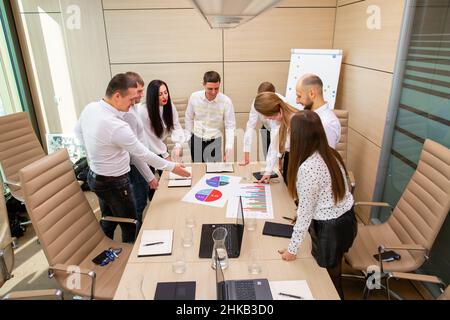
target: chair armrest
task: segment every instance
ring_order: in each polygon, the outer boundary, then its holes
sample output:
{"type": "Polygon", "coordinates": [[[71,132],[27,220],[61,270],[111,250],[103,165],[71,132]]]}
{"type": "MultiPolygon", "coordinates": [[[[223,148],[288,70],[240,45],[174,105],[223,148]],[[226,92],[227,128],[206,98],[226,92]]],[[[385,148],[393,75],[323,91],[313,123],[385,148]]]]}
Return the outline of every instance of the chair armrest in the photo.
{"type": "Polygon", "coordinates": [[[74,270],[73,266],[69,266],[61,264],[57,264],[49,267],[48,274],[49,278],[53,278],[55,273],[55,271],[59,271],[71,274],[75,273],[89,276],[91,279],[91,291],[89,299],[92,300],[94,299],[94,295],[96,279],[96,274],[94,271],[78,267],[79,271],[74,270]]]}
{"type": "Polygon", "coordinates": [[[415,281],[419,281],[432,283],[441,285],[445,285],[441,279],[435,276],[417,274],[413,273],[393,272],[392,271],[389,275],[394,278],[399,279],[403,279],[415,281]]]}
{"type": "Polygon", "coordinates": [[[6,295],[1,299],[4,300],[22,300],[36,298],[49,298],[53,297],[59,300],[64,300],[62,291],[58,289],[51,289],[49,290],[37,290],[23,291],[13,292],[6,295]]]}
{"type": "Polygon", "coordinates": [[[17,187],[21,187],[21,185],[20,181],[16,181],[5,178],[3,182],[7,184],[8,185],[12,185],[17,187]]]}
{"type": "Polygon", "coordinates": [[[107,221],[121,223],[128,223],[137,225],[138,221],[135,219],[125,218],[121,218],[109,216],[108,216],[100,218],[103,221],[107,221]]]}
{"type": "Polygon", "coordinates": [[[11,245],[13,249],[15,248],[15,244],[17,240],[17,238],[13,237],[12,237],[10,242],[6,243],[4,247],[2,247],[4,248],[0,247],[0,250],[4,250],[9,246],[11,245]]]}
{"type": "Polygon", "coordinates": [[[75,272],[73,267],[75,267],[73,265],[69,266],[61,264],[55,264],[57,265],[49,266],[49,274],[52,273],[54,273],[54,271],[59,271],[72,274],[73,273],[78,273],[84,275],[86,275],[92,278],[94,278],[96,277],[96,273],[94,271],[87,269],[81,268],[77,269],[79,270],[79,272],[75,272]]]}
{"type": "Polygon", "coordinates": [[[392,212],[393,209],[392,206],[387,203],[381,202],[355,202],[354,206],[368,206],[379,207],[383,207],[390,208],[392,212]]]}
{"type": "Polygon", "coordinates": [[[389,245],[383,246],[386,251],[386,249],[391,250],[403,250],[420,251],[427,251],[429,250],[420,245],[412,244],[401,244],[399,245],[389,245]]]}
{"type": "Polygon", "coordinates": [[[347,173],[348,181],[350,184],[350,191],[353,195],[354,190],[355,192],[356,183],[355,176],[352,171],[348,171],[347,173]]]}

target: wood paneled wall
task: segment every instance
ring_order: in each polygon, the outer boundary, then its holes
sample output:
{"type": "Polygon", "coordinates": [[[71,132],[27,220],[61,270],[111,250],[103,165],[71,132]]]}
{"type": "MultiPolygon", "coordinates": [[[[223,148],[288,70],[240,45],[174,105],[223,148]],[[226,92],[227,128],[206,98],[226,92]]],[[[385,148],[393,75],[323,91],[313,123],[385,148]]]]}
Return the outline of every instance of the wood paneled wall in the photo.
{"type": "Polygon", "coordinates": [[[404,0],[368,0],[362,1],[338,0],[334,41],[334,48],[345,50],[336,108],[350,110],[349,133],[349,153],[348,165],[354,173],[357,182],[356,199],[360,201],[372,200],[381,150],[387,112],[398,46],[404,7],[404,0]],[[367,21],[373,14],[368,10],[369,6],[376,6],[380,9],[381,29],[370,30],[367,26],[367,21]]]}
{"type": "Polygon", "coordinates": [[[202,76],[205,71],[214,70],[219,72],[223,78],[222,89],[232,100],[236,111],[237,127],[244,129],[250,107],[260,81],[272,81],[280,93],[285,94],[289,65],[291,48],[331,48],[336,10],[336,0],[319,1],[299,0],[287,0],[280,3],[278,7],[270,10],[238,28],[229,30],[212,30],[191,5],[190,1],[169,1],[137,0],[124,2],[117,0],[103,0],[106,31],[108,40],[112,73],[134,70],[142,74],[147,82],[156,78],[163,79],[169,84],[172,96],[177,98],[188,97],[194,91],[202,89],[202,76]]]}
{"type": "Polygon", "coordinates": [[[59,0],[15,0],[27,33],[34,36],[28,38],[34,72],[39,93],[35,99],[42,108],[43,118],[48,119],[45,131],[55,133],[64,131],[61,125],[61,109],[71,109],[65,102],[55,103],[55,89],[51,86],[52,76],[45,49],[45,38],[40,22],[44,16],[50,16],[56,21],[66,41],[66,52],[60,53],[67,56],[73,89],[75,112],[77,116],[88,102],[102,97],[108,81],[112,74],[131,70],[142,74],[147,83],[153,79],[163,79],[168,83],[173,98],[189,97],[192,92],[202,89],[202,78],[204,71],[217,70],[223,78],[222,89],[233,100],[239,127],[244,128],[250,106],[260,82],[269,81],[275,83],[278,93],[285,94],[291,48],[332,48],[336,11],[336,0],[283,0],[279,5],[238,28],[229,30],[211,29],[189,0],[79,0],[75,1],[59,0]],[[83,22],[81,29],[76,32],[67,30],[65,23],[69,4],[80,5],[83,22]]]}
{"type": "Polygon", "coordinates": [[[321,0],[284,0],[279,5],[238,28],[229,30],[212,30],[188,0],[75,0],[15,0],[17,14],[22,20],[23,41],[31,54],[28,70],[35,87],[34,101],[42,110],[42,118],[47,120],[44,132],[57,133],[63,130],[61,120],[71,107],[66,101],[67,97],[58,97],[53,75],[42,24],[43,18],[50,18],[64,39],[64,50],[69,72],[68,81],[73,91],[72,107],[77,117],[87,103],[103,96],[106,85],[112,74],[131,70],[142,74],[147,82],[157,78],[165,80],[169,85],[173,99],[187,97],[194,91],[202,89],[202,76],[205,71],[216,70],[223,76],[222,89],[234,102],[239,128],[244,128],[251,102],[261,81],[272,81],[280,93],[285,94],[291,48],[333,48],[345,50],[337,106],[350,111],[349,150],[349,166],[355,173],[358,184],[356,198],[360,200],[372,198],[381,146],[405,0],[321,0]],[[67,8],[71,3],[81,8],[82,27],[79,31],[66,29],[67,8]],[[377,6],[381,11],[381,30],[371,30],[366,26],[371,14],[367,11],[370,6],[377,6]]]}

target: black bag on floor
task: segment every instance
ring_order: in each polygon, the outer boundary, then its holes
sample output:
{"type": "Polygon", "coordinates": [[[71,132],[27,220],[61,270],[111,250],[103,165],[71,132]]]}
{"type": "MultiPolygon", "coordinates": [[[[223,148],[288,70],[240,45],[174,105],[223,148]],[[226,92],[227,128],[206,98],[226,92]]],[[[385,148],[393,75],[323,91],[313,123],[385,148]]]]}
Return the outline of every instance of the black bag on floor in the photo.
{"type": "Polygon", "coordinates": [[[89,170],[89,166],[86,157],[83,157],[78,160],[73,166],[74,172],[76,177],[78,181],[83,181],[83,185],[82,183],[81,188],[83,191],[90,191],[89,185],[88,185],[87,181],[87,177],[89,170]]]}
{"type": "Polygon", "coordinates": [[[27,218],[20,216],[27,211],[26,210],[25,205],[18,200],[11,196],[10,196],[6,203],[7,210],[11,233],[11,236],[18,238],[23,236],[26,230],[26,226],[21,224],[21,222],[26,222],[27,218]]]}

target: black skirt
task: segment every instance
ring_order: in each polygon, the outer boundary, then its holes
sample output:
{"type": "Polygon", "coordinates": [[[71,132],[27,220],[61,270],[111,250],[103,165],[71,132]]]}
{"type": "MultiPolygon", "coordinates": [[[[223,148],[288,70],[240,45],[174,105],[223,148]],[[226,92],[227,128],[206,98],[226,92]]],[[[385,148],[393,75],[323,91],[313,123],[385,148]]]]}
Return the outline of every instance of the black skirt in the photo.
{"type": "Polygon", "coordinates": [[[331,268],[335,267],[340,263],[345,252],[346,252],[350,249],[357,234],[357,223],[353,208],[338,218],[329,220],[312,220],[309,230],[312,241],[312,249],[311,253],[316,260],[319,266],[326,268],[331,268]]]}

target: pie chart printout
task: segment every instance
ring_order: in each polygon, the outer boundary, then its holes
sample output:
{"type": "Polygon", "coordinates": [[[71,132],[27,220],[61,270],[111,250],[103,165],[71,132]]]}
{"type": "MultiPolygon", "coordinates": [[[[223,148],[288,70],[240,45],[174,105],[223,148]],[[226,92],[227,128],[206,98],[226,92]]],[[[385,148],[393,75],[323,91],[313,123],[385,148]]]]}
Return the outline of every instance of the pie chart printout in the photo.
{"type": "Polygon", "coordinates": [[[230,178],[225,176],[217,176],[206,180],[206,182],[208,186],[216,188],[228,185],[230,182],[230,178]]]}
{"type": "Polygon", "coordinates": [[[195,198],[200,201],[203,202],[213,202],[218,200],[222,198],[222,194],[219,190],[213,189],[204,189],[206,190],[202,190],[196,193],[195,198]]]}

